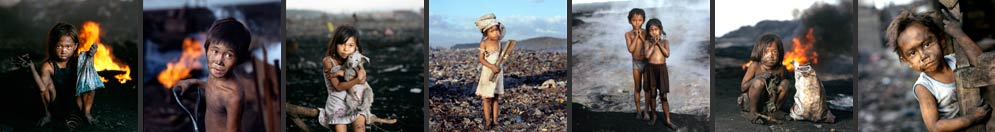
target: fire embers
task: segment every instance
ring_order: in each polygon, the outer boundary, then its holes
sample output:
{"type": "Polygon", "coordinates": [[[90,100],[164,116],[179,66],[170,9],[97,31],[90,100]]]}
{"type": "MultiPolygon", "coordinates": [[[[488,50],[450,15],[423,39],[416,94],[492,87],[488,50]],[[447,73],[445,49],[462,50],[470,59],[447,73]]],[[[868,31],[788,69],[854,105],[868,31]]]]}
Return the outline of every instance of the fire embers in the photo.
{"type": "Polygon", "coordinates": [[[816,122],[820,122],[835,123],[835,117],[828,108],[825,102],[824,91],[823,86],[817,77],[816,73],[809,63],[799,65],[798,61],[793,63],[796,67],[795,72],[795,85],[796,93],[794,97],[794,104],[790,110],[790,117],[795,120],[804,120],[816,122]]]}

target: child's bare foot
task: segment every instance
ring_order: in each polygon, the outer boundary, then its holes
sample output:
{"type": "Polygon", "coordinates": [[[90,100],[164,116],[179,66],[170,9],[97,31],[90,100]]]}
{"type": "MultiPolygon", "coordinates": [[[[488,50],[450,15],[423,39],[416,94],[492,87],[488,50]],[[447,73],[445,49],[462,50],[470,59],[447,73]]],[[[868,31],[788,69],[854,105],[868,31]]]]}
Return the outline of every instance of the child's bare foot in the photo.
{"type": "Polygon", "coordinates": [[[657,117],[654,115],[647,124],[651,126],[655,125],[655,124],[657,117]]]}
{"type": "Polygon", "coordinates": [[[88,123],[93,124],[97,122],[97,121],[92,115],[88,114],[86,114],[85,117],[88,123]]]}
{"type": "Polygon", "coordinates": [[[650,112],[648,111],[644,111],[643,115],[642,120],[646,121],[650,120],[650,112]]]}
{"type": "Polygon", "coordinates": [[[51,121],[50,119],[50,115],[45,115],[43,118],[38,121],[37,126],[43,126],[50,122],[51,121]]]}
{"type": "Polygon", "coordinates": [[[676,129],[676,125],[674,125],[669,119],[666,121],[666,125],[665,123],[666,127],[668,127],[670,130],[675,131],[676,129]]]}

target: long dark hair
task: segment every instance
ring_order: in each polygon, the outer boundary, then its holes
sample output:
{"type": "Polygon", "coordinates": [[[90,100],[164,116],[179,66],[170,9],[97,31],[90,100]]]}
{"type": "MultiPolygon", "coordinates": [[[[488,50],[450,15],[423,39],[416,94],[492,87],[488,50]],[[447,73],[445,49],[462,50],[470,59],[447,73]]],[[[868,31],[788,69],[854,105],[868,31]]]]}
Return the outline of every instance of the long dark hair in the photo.
{"type": "MultiPolygon", "coordinates": [[[[763,57],[764,53],[763,53],[766,48],[772,45],[776,46],[776,48],[778,52],[777,56],[778,60],[777,59],[778,62],[783,61],[785,52],[784,50],[783,43],[780,36],[773,34],[768,33],[763,35],[759,38],[756,40],[756,44],[754,46],[749,59],[751,61],[760,62],[763,57]]],[[[781,67],[781,65],[775,65],[775,67],[781,67]]]]}
{"type": "Polygon", "coordinates": [[[354,37],[356,44],[356,52],[361,52],[362,48],[361,46],[359,33],[357,29],[350,25],[340,26],[335,28],[331,40],[327,45],[327,50],[325,56],[330,56],[334,59],[339,60],[346,57],[339,55],[337,49],[338,45],[344,44],[350,37],[354,37]]]}
{"type": "Polygon", "coordinates": [[[79,35],[74,26],[70,24],[62,22],[59,22],[50,29],[48,33],[46,38],[47,52],[46,61],[54,61],[57,55],[56,47],[57,47],[59,42],[63,36],[71,37],[73,42],[78,47],[72,53],[74,56],[79,49],[78,45],[80,44],[79,35]]]}
{"type": "Polygon", "coordinates": [[[645,27],[645,29],[647,33],[645,34],[645,38],[651,38],[650,41],[651,42],[655,42],[659,40],[661,38],[654,38],[650,35],[653,35],[649,33],[650,27],[655,26],[659,28],[661,32],[661,36],[666,34],[662,26],[662,22],[658,19],[657,18],[653,18],[648,21],[645,27]]]}

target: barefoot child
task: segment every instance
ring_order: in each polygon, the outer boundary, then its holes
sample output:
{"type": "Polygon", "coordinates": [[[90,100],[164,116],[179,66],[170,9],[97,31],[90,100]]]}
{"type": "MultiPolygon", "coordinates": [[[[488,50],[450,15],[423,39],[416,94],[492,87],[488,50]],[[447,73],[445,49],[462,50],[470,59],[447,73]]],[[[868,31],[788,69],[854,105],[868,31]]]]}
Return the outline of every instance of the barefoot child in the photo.
{"type": "Polygon", "coordinates": [[[762,124],[766,121],[780,122],[769,115],[775,112],[785,99],[789,80],[785,76],[787,69],[781,63],[784,56],[784,51],[780,36],[772,34],[765,34],[759,38],[753,48],[749,61],[749,65],[747,70],[741,83],[741,95],[737,101],[743,112],[743,116],[753,123],[762,124]]]}
{"type": "Polygon", "coordinates": [[[208,35],[204,45],[207,49],[206,54],[210,76],[206,82],[196,79],[190,79],[181,81],[177,83],[176,87],[184,90],[194,86],[206,86],[204,90],[206,103],[206,111],[204,119],[205,127],[205,131],[239,131],[241,119],[243,98],[242,94],[243,90],[237,81],[247,78],[240,75],[235,74],[235,65],[244,63],[250,60],[249,47],[251,40],[251,35],[247,28],[240,22],[231,18],[226,18],[214,22],[208,32],[208,35]]]}
{"type": "Polygon", "coordinates": [[[68,90],[76,88],[76,60],[77,46],[79,42],[78,35],[74,26],[66,23],[58,23],[49,31],[46,40],[47,49],[46,50],[47,56],[41,65],[41,75],[36,71],[34,65],[28,59],[26,62],[30,67],[34,79],[41,93],[43,107],[45,111],[45,115],[39,121],[37,125],[41,126],[46,124],[51,121],[51,113],[48,106],[55,102],[56,93],[56,89],[68,90]]]}
{"type": "Polygon", "coordinates": [[[962,109],[958,103],[957,89],[955,87],[955,79],[954,70],[956,61],[952,54],[946,55],[943,49],[954,42],[954,38],[948,36],[938,22],[928,16],[912,14],[908,11],[904,11],[892,21],[887,30],[888,42],[898,56],[900,60],[914,70],[921,72],[913,88],[920,107],[924,123],[929,131],[960,131],[976,123],[982,123],[991,110],[987,105],[967,109],[974,112],[969,115],[958,115],[962,109]]]}
{"type": "Polygon", "coordinates": [[[492,14],[487,14],[477,19],[475,24],[483,36],[477,58],[481,65],[481,71],[478,82],[477,88],[475,94],[481,97],[483,101],[484,117],[485,129],[498,125],[497,121],[499,106],[498,104],[500,95],[504,93],[503,82],[503,73],[499,65],[495,64],[499,57],[500,50],[501,46],[499,42],[504,36],[505,30],[502,24],[496,20],[496,15],[492,14]],[[492,81],[488,78],[497,73],[496,80],[492,81]]]}
{"type": "Polygon", "coordinates": [[[674,129],[674,126],[670,119],[669,106],[666,94],[669,93],[669,73],[667,67],[666,61],[670,54],[669,45],[669,41],[664,38],[666,34],[663,30],[661,20],[653,18],[649,20],[646,26],[649,34],[646,34],[645,38],[648,38],[646,42],[649,47],[646,51],[648,62],[647,71],[646,71],[648,78],[647,80],[650,85],[646,92],[648,94],[647,99],[649,99],[648,104],[650,109],[646,109],[652,114],[652,118],[649,124],[651,125],[655,124],[657,116],[655,111],[656,105],[654,97],[658,97],[661,102],[665,118],[665,125],[669,128],[674,129]]]}
{"type": "Polygon", "coordinates": [[[372,90],[366,80],[366,69],[361,65],[364,57],[360,54],[361,48],[359,44],[359,32],[351,26],[341,26],[334,29],[333,38],[329,43],[327,51],[323,61],[324,66],[323,71],[325,78],[328,95],[324,109],[319,110],[320,114],[318,115],[320,124],[326,127],[329,125],[334,125],[334,131],[341,132],[347,131],[347,125],[352,124],[354,131],[365,131],[366,124],[374,122],[392,124],[397,120],[387,120],[378,118],[370,113],[370,106],[372,105],[373,97],[372,90]]]}
{"type": "MultiPolygon", "coordinates": [[[[649,120],[648,110],[651,109],[649,105],[646,105],[648,111],[643,111],[641,108],[640,98],[643,88],[643,73],[645,70],[646,63],[646,58],[644,54],[645,48],[644,40],[645,31],[641,28],[644,21],[645,14],[644,10],[637,8],[633,8],[628,15],[629,24],[632,26],[632,30],[625,33],[626,45],[628,50],[632,56],[633,68],[632,72],[634,85],[634,99],[636,106],[637,113],[636,116],[637,119],[641,118],[643,120],[649,120]]],[[[647,102],[653,98],[646,97],[647,102]]]]}

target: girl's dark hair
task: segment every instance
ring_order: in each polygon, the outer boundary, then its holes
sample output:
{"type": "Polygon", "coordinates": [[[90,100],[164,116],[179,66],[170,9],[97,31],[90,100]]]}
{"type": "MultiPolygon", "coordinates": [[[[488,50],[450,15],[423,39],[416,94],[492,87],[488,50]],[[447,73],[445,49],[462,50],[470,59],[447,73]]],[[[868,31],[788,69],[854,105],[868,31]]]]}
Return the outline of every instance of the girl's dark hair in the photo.
{"type": "Polygon", "coordinates": [[[943,50],[943,54],[953,53],[952,48],[948,48],[945,45],[947,40],[947,35],[943,29],[941,22],[943,20],[937,20],[940,19],[924,14],[918,15],[908,11],[904,11],[893,19],[886,31],[887,44],[892,47],[892,50],[898,55],[900,60],[904,60],[906,58],[902,54],[898,44],[898,38],[901,33],[908,27],[914,24],[921,24],[926,27],[928,32],[932,34],[936,37],[936,41],[941,43],[939,45],[941,50],[943,50]]]}
{"type": "Polygon", "coordinates": [[[80,42],[78,33],[76,29],[73,25],[63,22],[59,22],[50,29],[47,35],[46,39],[47,51],[47,55],[46,60],[50,60],[57,58],[56,52],[57,54],[56,48],[59,42],[63,36],[71,37],[74,44],[77,45],[77,49],[71,54],[76,54],[76,50],[78,50],[78,45],[80,42]]]}
{"type": "Polygon", "coordinates": [[[350,25],[345,25],[343,26],[335,27],[332,38],[327,47],[326,56],[330,56],[335,59],[346,58],[338,55],[337,46],[345,43],[350,37],[354,37],[356,44],[356,52],[362,52],[361,50],[362,48],[360,44],[360,38],[359,33],[357,29],[350,25]]]}
{"type": "MultiPolygon", "coordinates": [[[[757,40],[755,45],[754,46],[749,59],[751,61],[760,62],[763,57],[765,49],[773,44],[776,48],[778,52],[777,59],[778,57],[778,61],[783,61],[785,52],[783,46],[781,39],[782,38],[777,35],[768,33],[763,35],[759,38],[757,40]]],[[[777,65],[774,67],[779,67],[782,65],[777,65]]]]}
{"type": "MultiPolygon", "coordinates": [[[[630,10],[627,17],[629,21],[630,20],[636,15],[639,15],[644,17],[645,19],[645,13],[643,9],[638,8],[634,8],[630,10]]],[[[631,21],[630,22],[631,24],[631,21]]]]}
{"type": "Polygon", "coordinates": [[[662,35],[666,35],[666,33],[663,28],[662,26],[662,22],[658,19],[657,18],[653,18],[648,21],[645,27],[645,30],[648,32],[645,34],[645,38],[651,38],[650,41],[653,42],[654,42],[660,39],[661,38],[654,38],[650,35],[653,35],[649,33],[650,27],[655,26],[659,28],[660,28],[661,34],[662,35]]]}
{"type": "Polygon", "coordinates": [[[236,63],[241,63],[249,60],[250,56],[249,48],[251,44],[251,35],[249,30],[240,22],[235,19],[231,18],[226,18],[224,19],[216,20],[211,26],[208,32],[207,39],[204,44],[205,49],[212,44],[223,44],[234,49],[236,58],[236,63]]]}

